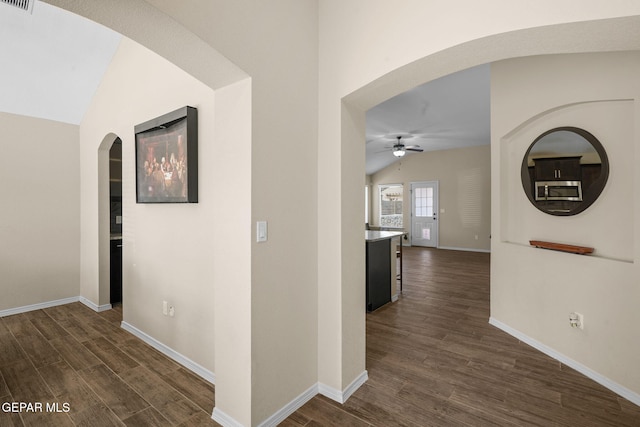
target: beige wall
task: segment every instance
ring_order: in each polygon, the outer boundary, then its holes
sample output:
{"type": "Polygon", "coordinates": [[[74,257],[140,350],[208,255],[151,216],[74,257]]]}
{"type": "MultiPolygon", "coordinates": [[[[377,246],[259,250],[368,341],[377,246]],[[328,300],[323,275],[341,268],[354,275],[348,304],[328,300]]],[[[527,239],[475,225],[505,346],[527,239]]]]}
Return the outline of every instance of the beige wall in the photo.
{"type": "MultiPolygon", "coordinates": [[[[507,1],[477,2],[457,2],[455,6],[438,2],[408,1],[398,2],[353,0],[349,1],[320,1],[320,122],[318,148],[319,198],[318,222],[319,234],[319,311],[329,317],[340,315],[342,319],[342,339],[324,340],[329,345],[320,347],[320,379],[345,386],[365,368],[360,357],[340,359],[336,355],[364,354],[365,350],[360,341],[345,339],[357,334],[364,322],[364,314],[335,299],[336,292],[356,297],[358,290],[356,283],[364,283],[364,258],[359,227],[362,205],[362,169],[347,176],[337,176],[336,171],[344,172],[349,166],[356,168],[363,153],[364,138],[359,135],[363,120],[344,120],[345,110],[351,118],[363,116],[366,110],[403,91],[447,74],[474,66],[507,58],[548,53],[630,49],[638,49],[638,17],[640,5],[619,1],[604,4],[596,1],[582,2],[577,10],[573,4],[560,5],[549,0],[526,6],[507,1]],[[332,366],[341,366],[343,376],[338,380],[330,374],[332,366]],[[412,31],[398,31],[397,22],[412,31]],[[345,200],[359,200],[355,206],[345,204],[345,200]],[[631,18],[615,19],[622,16],[635,16],[631,18]],[[356,18],[358,23],[356,31],[353,23],[356,18]]],[[[493,176],[500,173],[492,167],[493,176]]]]}
{"type": "Polygon", "coordinates": [[[439,247],[444,248],[490,251],[491,197],[491,171],[490,144],[482,146],[411,154],[371,176],[372,204],[372,225],[379,225],[379,185],[384,184],[402,183],[404,191],[403,216],[404,229],[411,234],[411,201],[410,186],[411,182],[430,181],[439,181],[439,212],[438,216],[439,234],[439,247]]]}
{"type": "MultiPolygon", "coordinates": [[[[238,133],[251,137],[248,148],[251,154],[225,165],[224,171],[235,167],[236,173],[229,172],[221,183],[225,188],[234,187],[236,176],[249,177],[251,186],[233,189],[249,199],[251,203],[234,206],[242,215],[250,214],[251,224],[226,224],[227,230],[235,230],[239,239],[248,234],[251,250],[228,264],[228,268],[238,270],[249,279],[248,288],[233,295],[241,308],[234,315],[232,303],[220,308],[215,318],[217,323],[220,310],[230,311],[223,318],[233,325],[239,320],[245,326],[233,337],[230,327],[225,340],[217,335],[214,339],[235,344],[216,358],[216,408],[245,425],[253,425],[259,423],[302,393],[315,386],[317,381],[317,293],[316,198],[317,86],[317,2],[286,1],[282,2],[226,1],[200,2],[197,8],[170,1],[120,2],[117,7],[106,10],[98,3],[81,5],[61,0],[52,2],[102,22],[150,46],[176,62],[210,86],[217,88],[225,79],[214,79],[220,68],[210,60],[211,53],[185,55],[181,51],[189,52],[202,41],[243,69],[250,77],[250,121],[237,124],[238,133]],[[269,225],[269,242],[250,243],[255,238],[254,227],[256,220],[267,220],[269,225]],[[168,18],[162,11],[176,18],[161,26],[145,25],[168,18]],[[182,25],[189,29],[185,46],[182,25]],[[232,380],[234,376],[242,377],[239,388],[232,380]],[[154,29],[167,33],[154,38],[154,29]],[[220,367],[219,360],[225,360],[228,366],[220,367]],[[274,382],[280,391],[273,394],[274,382]],[[159,9],[149,10],[149,2],[159,9]]],[[[145,258],[158,251],[143,242],[134,255],[145,258]]],[[[155,316],[152,308],[139,311],[139,320],[152,323],[155,316]]],[[[85,267],[95,283],[96,258],[92,255],[85,267]]],[[[203,262],[205,266],[195,265],[196,270],[209,267],[211,260],[201,261],[207,254],[199,254],[191,263],[203,262]]],[[[228,148],[239,142],[229,132],[222,143],[228,148]]],[[[197,340],[183,337],[185,347],[199,344],[197,340]]],[[[89,220],[94,213],[91,207],[83,215],[89,220]]],[[[215,235],[214,245],[228,244],[215,235]]],[[[144,219],[136,212],[136,227],[144,219]]],[[[166,213],[172,218],[183,217],[174,212],[166,213]]],[[[202,307],[196,311],[201,314],[211,307],[202,307]]],[[[155,337],[161,338],[169,332],[159,332],[155,337]]],[[[141,281],[147,276],[135,273],[141,281]]],[[[228,285],[213,282],[214,287],[228,285]]],[[[125,224],[125,259],[127,255],[125,224]]],[[[95,184],[87,180],[87,188],[95,184]]]]}
{"type": "Polygon", "coordinates": [[[101,306],[108,297],[108,260],[104,256],[108,245],[108,213],[103,212],[104,193],[97,190],[106,183],[105,168],[101,168],[105,149],[117,134],[123,141],[123,319],[128,328],[134,328],[192,362],[198,372],[205,375],[216,374],[217,403],[231,411],[250,412],[251,401],[235,396],[251,396],[251,289],[250,163],[251,157],[250,130],[251,82],[246,79],[214,91],[156,54],[124,37],[80,127],[82,192],[82,295],[101,306]],[[186,105],[198,108],[198,204],[136,204],[134,126],[186,105]],[[175,317],[169,317],[162,314],[163,300],[175,307],[175,317]]]}
{"type": "Polygon", "coordinates": [[[2,273],[2,296],[0,300],[0,311],[79,296],[79,188],[80,184],[78,170],[78,126],[51,121],[4,113],[0,113],[0,127],[2,131],[2,165],[0,169],[0,198],[3,202],[0,230],[0,269],[2,273]]]}
{"type": "MultiPolygon", "coordinates": [[[[206,335],[194,325],[205,324],[213,326],[213,297],[212,276],[215,268],[226,268],[216,264],[213,254],[216,245],[222,245],[212,231],[216,217],[216,204],[225,197],[224,186],[215,180],[214,171],[222,166],[215,153],[217,144],[214,139],[215,95],[213,91],[154,53],[124,37],[80,126],[80,169],[82,184],[82,264],[83,268],[82,295],[100,305],[108,303],[108,288],[95,272],[100,253],[95,249],[108,246],[108,234],[98,232],[100,216],[98,198],[98,184],[106,179],[98,173],[98,151],[107,135],[118,135],[123,141],[123,303],[124,321],[206,368],[214,371],[213,334],[206,335]],[[199,116],[199,204],[137,204],[135,190],[135,167],[134,126],[186,105],[197,107],[199,116]],[[162,304],[165,300],[174,306],[176,314],[174,318],[162,315],[162,304]]],[[[105,274],[102,266],[99,273],[105,274]]]]}
{"type": "Polygon", "coordinates": [[[100,1],[46,0],[106,24],[162,54],[212,88],[223,87],[236,72],[222,60],[216,49],[247,72],[252,78],[251,122],[244,123],[252,137],[253,160],[245,171],[251,176],[251,226],[237,228],[242,233],[252,232],[255,219],[268,219],[273,240],[260,246],[252,244],[249,289],[243,287],[240,299],[251,304],[249,311],[243,311],[241,335],[225,337],[239,349],[238,363],[224,370],[240,378],[240,392],[217,385],[216,404],[224,399],[230,415],[243,424],[254,425],[316,381],[342,391],[365,371],[364,310],[364,258],[362,240],[362,188],[364,184],[364,110],[413,86],[475,65],[513,57],[546,53],[638,49],[638,18],[640,6],[624,0],[602,2],[594,0],[561,4],[547,0],[523,7],[507,0],[493,0],[490,5],[469,0],[452,4],[428,1],[336,0],[267,2],[230,0],[174,2],[167,0],[121,0],[107,9],[100,1]],[[289,187],[298,198],[295,211],[282,209],[283,189],[289,187]],[[397,22],[413,30],[399,32],[397,22]]]}
{"type": "Polygon", "coordinates": [[[259,2],[248,0],[192,2],[197,8],[186,8],[183,3],[170,0],[154,0],[150,3],[173,16],[252,77],[252,120],[251,207],[252,231],[256,221],[268,221],[269,240],[263,243],[252,243],[251,260],[251,349],[252,367],[251,424],[259,423],[317,383],[318,346],[316,241],[317,191],[316,169],[317,131],[317,81],[318,69],[317,46],[317,7],[315,1],[290,0],[275,2],[259,2]],[[279,393],[273,393],[275,383],[279,393]]]}
{"type": "MultiPolygon", "coordinates": [[[[251,182],[252,176],[250,168],[251,150],[251,130],[249,125],[251,117],[251,82],[249,78],[216,91],[215,141],[222,141],[215,153],[217,167],[213,170],[215,183],[227,183],[233,177],[233,191],[225,191],[232,209],[227,204],[215,203],[216,219],[213,223],[214,247],[212,262],[218,267],[213,270],[213,281],[208,285],[214,287],[214,327],[216,379],[216,408],[222,408],[226,414],[234,414],[236,419],[250,426],[252,383],[252,364],[251,321],[252,317],[251,266],[252,225],[251,216],[251,182]],[[237,144],[225,144],[231,140],[237,144]]],[[[207,324],[201,324],[206,335],[212,334],[207,324]]]]}
{"type": "Polygon", "coordinates": [[[492,139],[494,167],[493,183],[494,235],[492,250],[492,318],[587,367],[599,375],[636,393],[640,393],[640,371],[636,368],[640,355],[640,343],[637,338],[640,313],[636,307],[640,297],[640,272],[637,267],[638,223],[636,190],[639,178],[634,166],[638,161],[638,112],[640,52],[626,53],[546,56],[509,60],[492,64],[492,139]],[[598,200],[586,211],[571,217],[560,217],[544,214],[532,206],[522,190],[519,176],[522,159],[531,142],[546,130],[566,125],[581,127],[594,134],[604,146],[610,162],[610,175],[605,189],[598,200]],[[595,247],[594,256],[580,256],[536,249],[529,246],[529,238],[595,247]],[[585,316],[585,330],[569,328],[568,315],[574,310],[585,316]]]}

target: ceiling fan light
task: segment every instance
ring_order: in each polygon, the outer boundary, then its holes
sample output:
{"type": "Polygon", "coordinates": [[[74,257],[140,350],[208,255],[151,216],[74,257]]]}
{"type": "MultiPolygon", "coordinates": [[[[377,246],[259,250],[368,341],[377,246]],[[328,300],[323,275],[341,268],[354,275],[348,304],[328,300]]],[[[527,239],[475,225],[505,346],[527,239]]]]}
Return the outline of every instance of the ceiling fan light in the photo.
{"type": "Polygon", "coordinates": [[[405,150],[403,149],[397,149],[393,151],[393,155],[397,157],[403,157],[405,154],[405,150]]]}

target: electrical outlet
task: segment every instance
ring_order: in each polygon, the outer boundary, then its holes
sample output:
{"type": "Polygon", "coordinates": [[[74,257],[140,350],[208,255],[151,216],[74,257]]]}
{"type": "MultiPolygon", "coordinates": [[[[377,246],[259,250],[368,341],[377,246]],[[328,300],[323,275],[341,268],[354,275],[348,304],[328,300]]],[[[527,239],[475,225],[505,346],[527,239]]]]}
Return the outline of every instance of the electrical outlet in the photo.
{"type": "Polygon", "coordinates": [[[573,312],[569,314],[569,320],[570,326],[574,328],[578,328],[582,330],[584,329],[584,317],[581,313],[575,312],[573,312]]]}
{"type": "Polygon", "coordinates": [[[170,317],[174,317],[175,313],[175,309],[174,306],[169,306],[169,315],[170,317]]]}
{"type": "Polygon", "coordinates": [[[584,329],[584,316],[580,313],[576,313],[576,314],[578,318],[578,328],[582,330],[584,329]]]}

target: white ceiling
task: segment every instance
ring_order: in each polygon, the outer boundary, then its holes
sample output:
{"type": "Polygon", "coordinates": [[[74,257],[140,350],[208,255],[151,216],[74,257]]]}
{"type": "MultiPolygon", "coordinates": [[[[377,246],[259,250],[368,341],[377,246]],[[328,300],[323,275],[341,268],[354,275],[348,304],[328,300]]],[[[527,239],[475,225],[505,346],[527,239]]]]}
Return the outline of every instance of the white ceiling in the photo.
{"type": "Polygon", "coordinates": [[[428,155],[429,151],[449,149],[490,144],[490,65],[481,65],[434,80],[390,99],[369,110],[366,115],[366,174],[372,174],[399,160],[393,156],[391,148],[399,134],[403,136],[402,140],[407,145],[419,145],[425,153],[407,152],[406,156],[428,155]]]}
{"type": "MultiPolygon", "coordinates": [[[[74,124],[80,124],[121,39],[121,35],[92,21],[42,2],[36,1],[32,14],[0,2],[0,104],[0,111],[74,124]]],[[[408,152],[406,156],[427,155],[429,151],[485,144],[490,143],[489,102],[489,65],[483,65],[434,80],[386,101],[368,111],[366,117],[366,174],[372,174],[398,160],[390,151],[396,136],[401,134],[406,145],[420,145],[426,152],[422,154],[408,152]]]]}
{"type": "Polygon", "coordinates": [[[32,14],[4,3],[0,3],[0,79],[0,111],[74,124],[80,123],[118,46],[121,35],[84,18],[42,2],[35,2],[32,14]]]}

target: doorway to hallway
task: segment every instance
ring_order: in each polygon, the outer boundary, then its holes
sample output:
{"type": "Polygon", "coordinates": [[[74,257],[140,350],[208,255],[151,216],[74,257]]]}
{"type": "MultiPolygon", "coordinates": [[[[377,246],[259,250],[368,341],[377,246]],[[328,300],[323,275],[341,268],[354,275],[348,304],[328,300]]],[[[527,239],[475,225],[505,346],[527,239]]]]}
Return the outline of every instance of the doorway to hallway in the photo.
{"type": "Polygon", "coordinates": [[[109,177],[110,225],[110,303],[113,307],[113,305],[122,303],[122,198],[122,141],[118,137],[113,143],[109,151],[109,177]]]}

